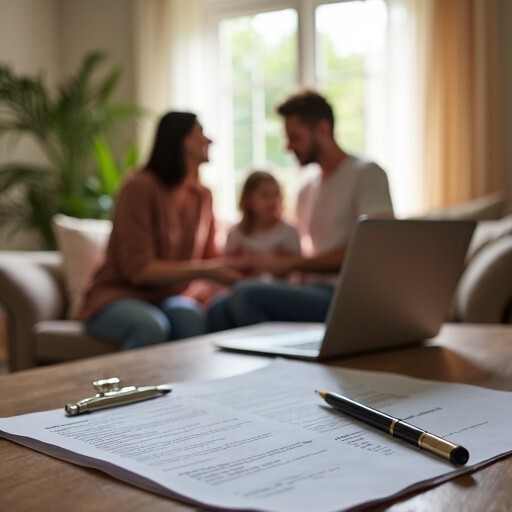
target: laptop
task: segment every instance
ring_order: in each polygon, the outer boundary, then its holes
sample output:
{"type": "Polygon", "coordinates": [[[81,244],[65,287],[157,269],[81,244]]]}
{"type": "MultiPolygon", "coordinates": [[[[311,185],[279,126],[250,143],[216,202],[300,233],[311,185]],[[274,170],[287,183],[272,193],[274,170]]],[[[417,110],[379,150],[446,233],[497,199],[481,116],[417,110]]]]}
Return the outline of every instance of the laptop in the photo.
{"type": "Polygon", "coordinates": [[[464,267],[465,255],[477,222],[469,220],[405,220],[370,218],[362,217],[356,224],[346,257],[339,274],[325,324],[307,324],[279,322],[269,322],[246,329],[224,333],[212,341],[220,349],[279,355],[303,359],[320,360],[420,343],[424,340],[437,335],[448,314],[457,284],[464,267]]]}

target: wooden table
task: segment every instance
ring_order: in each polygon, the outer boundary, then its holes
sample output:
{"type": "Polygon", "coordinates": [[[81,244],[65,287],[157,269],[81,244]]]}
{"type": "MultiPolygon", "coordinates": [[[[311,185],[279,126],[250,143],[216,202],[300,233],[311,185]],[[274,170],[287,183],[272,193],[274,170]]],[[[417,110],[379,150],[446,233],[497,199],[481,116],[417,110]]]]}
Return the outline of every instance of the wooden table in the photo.
{"type": "MultiPolygon", "coordinates": [[[[0,416],[8,416],[61,407],[66,403],[92,394],[91,380],[111,376],[119,376],[123,384],[150,385],[164,382],[232,376],[268,365],[272,358],[217,351],[207,336],[192,340],[25,371],[0,377],[0,416]]],[[[0,510],[9,512],[41,510],[50,511],[176,511],[193,510],[189,506],[134,487],[97,471],[58,460],[0,438],[0,510]]],[[[473,384],[489,388],[512,391],[512,326],[447,325],[443,327],[439,336],[421,346],[331,361],[327,364],[354,368],[395,372],[417,377],[473,384]]],[[[512,456],[478,470],[426,490],[368,509],[374,511],[512,511],[512,456]]]]}

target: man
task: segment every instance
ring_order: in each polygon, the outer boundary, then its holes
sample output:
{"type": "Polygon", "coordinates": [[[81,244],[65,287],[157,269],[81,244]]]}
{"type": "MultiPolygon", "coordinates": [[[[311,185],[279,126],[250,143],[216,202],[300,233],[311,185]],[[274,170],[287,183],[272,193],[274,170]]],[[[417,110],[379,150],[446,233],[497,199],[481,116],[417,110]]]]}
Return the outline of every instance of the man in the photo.
{"type": "Polygon", "coordinates": [[[334,117],[332,108],[323,96],[313,91],[306,91],[292,96],[276,109],[283,118],[288,142],[287,148],[292,151],[302,166],[314,163],[318,164],[319,172],[304,183],[299,192],[296,210],[297,224],[303,239],[309,241],[310,249],[304,256],[276,257],[260,257],[254,263],[257,270],[269,272],[279,278],[294,272],[300,272],[304,277],[303,282],[294,284],[282,281],[265,282],[255,279],[242,280],[234,286],[229,294],[217,300],[209,310],[210,329],[215,331],[267,321],[290,321],[321,322],[325,320],[337,277],[346,252],[351,233],[359,216],[364,214],[376,216],[393,216],[393,208],[386,174],[378,165],[348,154],[338,145],[334,137],[334,117]]]}

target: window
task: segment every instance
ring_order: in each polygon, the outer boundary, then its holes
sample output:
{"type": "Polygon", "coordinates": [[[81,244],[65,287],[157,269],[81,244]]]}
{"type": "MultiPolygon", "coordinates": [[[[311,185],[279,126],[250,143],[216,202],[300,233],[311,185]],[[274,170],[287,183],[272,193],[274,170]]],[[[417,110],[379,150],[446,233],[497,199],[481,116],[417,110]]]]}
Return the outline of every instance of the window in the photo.
{"type": "Polygon", "coordinates": [[[382,128],[384,102],[379,100],[385,63],[385,42],[387,11],[385,0],[352,0],[336,2],[307,1],[229,0],[207,0],[207,16],[210,24],[209,55],[209,76],[216,77],[211,85],[216,89],[216,101],[206,107],[207,129],[211,130],[215,143],[212,148],[210,168],[204,174],[204,181],[214,190],[216,211],[219,217],[234,220],[237,214],[237,200],[240,187],[249,170],[262,167],[271,169],[283,185],[288,212],[293,204],[297,175],[295,158],[287,152],[282,123],[275,113],[275,105],[299,87],[313,86],[326,95],[335,110],[337,139],[345,150],[375,154],[382,128]]]}
{"type": "Polygon", "coordinates": [[[349,1],[317,6],[315,19],[316,37],[316,85],[328,98],[333,106],[338,126],[336,134],[343,147],[350,151],[365,152],[372,151],[372,134],[382,117],[382,103],[378,101],[380,92],[383,88],[383,80],[385,57],[386,17],[386,6],[384,0],[371,0],[369,1],[349,1]]]}

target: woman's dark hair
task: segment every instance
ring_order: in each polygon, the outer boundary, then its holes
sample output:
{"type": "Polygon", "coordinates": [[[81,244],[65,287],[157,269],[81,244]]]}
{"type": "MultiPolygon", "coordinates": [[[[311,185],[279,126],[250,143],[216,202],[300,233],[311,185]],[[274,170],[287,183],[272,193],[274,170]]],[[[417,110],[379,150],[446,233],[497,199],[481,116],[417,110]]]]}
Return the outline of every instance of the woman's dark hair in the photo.
{"type": "Polygon", "coordinates": [[[168,186],[178,186],[182,184],[186,176],[183,145],[184,138],[188,135],[197,119],[195,114],[184,112],[171,112],[164,115],[161,119],[158,125],[153,146],[152,152],[146,167],[152,171],[168,186]]]}

